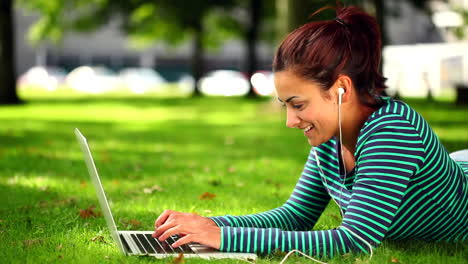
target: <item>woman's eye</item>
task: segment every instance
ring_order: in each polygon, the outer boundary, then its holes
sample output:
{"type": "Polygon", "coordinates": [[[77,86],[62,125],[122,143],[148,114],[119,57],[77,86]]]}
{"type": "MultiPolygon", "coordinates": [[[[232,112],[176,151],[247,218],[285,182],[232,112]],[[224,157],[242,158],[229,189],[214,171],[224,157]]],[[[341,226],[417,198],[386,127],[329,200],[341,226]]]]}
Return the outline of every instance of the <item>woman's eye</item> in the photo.
{"type": "Polygon", "coordinates": [[[293,105],[293,108],[298,109],[299,109],[304,105],[300,104],[297,104],[299,105],[293,105]]]}

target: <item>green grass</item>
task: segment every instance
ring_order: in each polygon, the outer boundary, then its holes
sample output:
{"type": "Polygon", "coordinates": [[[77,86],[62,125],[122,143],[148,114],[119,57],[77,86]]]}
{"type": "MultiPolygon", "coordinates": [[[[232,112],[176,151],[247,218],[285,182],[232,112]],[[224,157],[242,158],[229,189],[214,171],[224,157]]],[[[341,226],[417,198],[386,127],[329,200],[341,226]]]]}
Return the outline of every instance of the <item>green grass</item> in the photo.
{"type": "MultiPolygon", "coordinates": [[[[33,100],[23,105],[0,107],[0,263],[45,263],[54,262],[77,263],[168,263],[172,260],[157,260],[147,257],[124,257],[112,242],[102,217],[83,219],[78,212],[98,203],[87,173],[80,150],[72,130],[77,127],[87,136],[119,229],[150,230],[156,217],[165,209],[195,212],[207,216],[230,214],[236,215],[260,212],[279,206],[287,199],[302,170],[309,148],[300,131],[286,128],[283,110],[270,100],[247,101],[240,98],[200,98],[196,99],[174,98],[81,98],[55,100],[43,98],[33,100]],[[204,191],[216,194],[213,200],[197,199],[204,191]],[[146,194],[143,189],[159,185],[164,190],[146,194]],[[131,225],[133,219],[140,221],[141,225],[131,225]]],[[[371,261],[366,255],[350,254],[332,259],[329,263],[393,263],[457,263],[461,263],[468,258],[468,243],[441,243],[414,241],[385,241],[375,252],[371,261]]],[[[409,103],[426,118],[449,151],[468,147],[467,118],[468,107],[455,106],[448,103],[431,103],[413,100],[409,103]]],[[[330,205],[316,225],[316,229],[335,228],[339,223],[337,207],[330,205]]],[[[278,263],[281,259],[280,255],[259,258],[258,263],[278,263]]],[[[287,263],[306,262],[304,257],[292,257],[287,263]]],[[[203,260],[187,259],[185,263],[203,263],[203,260]]],[[[243,263],[235,260],[224,260],[223,263],[243,263]]]]}

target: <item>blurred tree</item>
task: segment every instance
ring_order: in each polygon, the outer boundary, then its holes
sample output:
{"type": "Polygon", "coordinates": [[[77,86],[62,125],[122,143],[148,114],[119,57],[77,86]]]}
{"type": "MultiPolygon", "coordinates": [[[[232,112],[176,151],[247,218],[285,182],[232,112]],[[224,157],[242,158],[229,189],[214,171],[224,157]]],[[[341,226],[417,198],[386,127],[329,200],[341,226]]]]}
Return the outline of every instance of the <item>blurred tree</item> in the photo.
{"type": "MultiPolygon", "coordinates": [[[[236,0],[194,0],[190,1],[180,0],[143,0],[123,1],[101,0],[18,0],[25,7],[40,13],[41,17],[33,26],[30,31],[30,40],[37,44],[44,41],[58,42],[67,31],[92,31],[105,24],[112,18],[120,20],[122,30],[129,35],[133,43],[138,47],[148,46],[157,40],[165,42],[171,45],[176,45],[192,36],[192,73],[195,79],[195,85],[203,73],[204,69],[203,56],[205,48],[206,40],[213,40],[213,36],[206,38],[208,31],[205,24],[205,19],[212,10],[233,8],[236,0]]],[[[200,95],[199,90],[196,86],[193,95],[200,95]]]]}
{"type": "MultiPolygon", "coordinates": [[[[195,0],[191,1],[179,0],[144,0],[122,1],[100,0],[19,0],[24,6],[37,11],[42,15],[40,19],[30,30],[30,40],[36,44],[47,40],[58,42],[66,31],[91,31],[108,22],[110,18],[118,18],[121,22],[121,29],[129,35],[131,43],[139,49],[151,45],[156,41],[163,41],[170,45],[177,45],[192,37],[192,73],[194,77],[196,86],[204,71],[203,55],[206,47],[217,47],[226,39],[240,37],[244,39],[246,44],[245,69],[249,78],[257,68],[257,57],[255,48],[259,37],[271,36],[270,32],[260,36],[259,29],[262,15],[266,14],[270,19],[274,17],[274,5],[262,7],[262,0],[195,0]]],[[[200,95],[199,88],[195,87],[194,95],[200,95]]],[[[255,94],[252,89],[248,96],[254,96],[255,94]]]]}
{"type": "MultiPolygon", "coordinates": [[[[171,43],[176,44],[186,39],[188,33],[194,35],[192,66],[192,72],[197,83],[203,72],[203,56],[205,48],[216,48],[226,40],[232,38],[240,38],[244,39],[246,49],[245,56],[245,69],[248,79],[258,68],[256,46],[259,38],[271,40],[271,31],[260,32],[261,23],[262,19],[273,19],[275,12],[274,5],[263,6],[262,0],[202,1],[194,1],[190,3],[193,7],[188,6],[186,1],[180,0],[156,0],[159,5],[148,3],[140,6],[127,21],[127,32],[130,32],[130,37],[137,46],[147,46],[157,40],[165,40],[171,43]],[[162,9],[162,13],[158,15],[158,9],[162,9]],[[194,13],[197,8],[202,8],[194,13]],[[170,17],[164,17],[165,13],[170,17]]],[[[247,96],[256,97],[252,85],[247,96]]],[[[195,89],[195,95],[199,94],[199,90],[195,89]]]]}
{"type": "MultiPolygon", "coordinates": [[[[268,43],[273,41],[271,28],[266,28],[266,31],[262,26],[262,22],[265,21],[270,22],[276,18],[275,1],[253,0],[240,0],[239,5],[244,7],[247,11],[248,17],[245,22],[239,21],[239,23],[244,25],[242,34],[245,44],[246,49],[245,56],[245,69],[248,80],[251,78],[255,71],[259,69],[258,62],[258,57],[256,47],[260,40],[266,40],[268,43]]],[[[249,93],[245,96],[252,98],[258,97],[251,82],[249,81],[250,86],[249,93]]]]}
{"type": "Polygon", "coordinates": [[[249,0],[249,8],[248,6],[249,18],[250,18],[247,24],[246,35],[245,39],[246,43],[247,50],[245,59],[246,63],[247,77],[249,81],[250,86],[249,93],[246,95],[249,97],[258,97],[254,90],[254,88],[250,80],[251,77],[257,69],[258,65],[256,47],[260,25],[263,0],[249,0]]]}
{"type": "Polygon", "coordinates": [[[454,11],[458,13],[462,18],[463,23],[459,26],[451,29],[457,38],[460,40],[464,39],[466,36],[467,31],[468,33],[466,26],[467,28],[468,22],[468,9],[463,8],[461,7],[455,6],[454,11]]]}
{"type": "MultiPolygon", "coordinates": [[[[228,38],[241,38],[244,42],[245,48],[243,70],[248,80],[259,68],[257,50],[257,44],[262,41],[272,44],[276,41],[275,37],[276,29],[273,22],[276,18],[276,14],[275,1],[255,0],[236,0],[235,7],[223,12],[211,12],[208,25],[212,28],[209,35],[211,39],[208,43],[216,43],[216,40],[225,40],[228,38]]],[[[256,98],[258,95],[249,81],[250,88],[246,97],[256,98]]]]}
{"type": "MultiPolygon", "coordinates": [[[[276,0],[276,4],[278,17],[277,22],[277,27],[278,37],[281,39],[287,35],[291,31],[300,26],[304,24],[310,20],[309,16],[318,9],[327,5],[333,5],[335,1],[325,0],[276,0]]],[[[331,19],[335,16],[333,12],[323,12],[316,15],[312,20],[320,20],[331,19]]]]}
{"type": "Polygon", "coordinates": [[[20,102],[16,92],[16,84],[15,80],[16,76],[15,72],[14,47],[13,4],[13,0],[2,0],[0,3],[0,104],[12,104],[20,102]]]}

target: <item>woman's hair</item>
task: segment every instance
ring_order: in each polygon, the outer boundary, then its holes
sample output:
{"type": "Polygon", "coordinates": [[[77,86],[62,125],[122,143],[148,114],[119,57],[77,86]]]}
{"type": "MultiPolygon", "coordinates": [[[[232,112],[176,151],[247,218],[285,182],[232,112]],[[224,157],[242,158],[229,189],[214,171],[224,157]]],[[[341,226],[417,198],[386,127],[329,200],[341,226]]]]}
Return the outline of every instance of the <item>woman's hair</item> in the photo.
{"type": "Polygon", "coordinates": [[[372,106],[379,102],[378,95],[386,88],[385,84],[386,78],[380,74],[379,67],[381,60],[381,38],[377,20],[360,9],[352,6],[346,7],[337,4],[337,7],[324,7],[315,12],[312,16],[328,8],[336,9],[336,19],[327,21],[310,22],[289,33],[280,45],[276,52],[273,63],[273,71],[277,72],[285,70],[290,70],[301,77],[318,83],[324,91],[329,90],[341,74],[349,75],[357,91],[361,103],[372,106]]]}

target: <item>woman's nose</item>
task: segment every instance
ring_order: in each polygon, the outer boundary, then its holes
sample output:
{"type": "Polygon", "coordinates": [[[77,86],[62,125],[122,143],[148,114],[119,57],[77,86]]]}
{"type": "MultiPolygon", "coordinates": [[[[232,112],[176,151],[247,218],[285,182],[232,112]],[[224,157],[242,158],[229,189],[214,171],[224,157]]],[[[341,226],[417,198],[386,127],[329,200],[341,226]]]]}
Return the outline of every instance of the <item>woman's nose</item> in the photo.
{"type": "Polygon", "coordinates": [[[294,111],[288,110],[287,111],[287,115],[286,126],[290,128],[294,128],[298,127],[298,126],[301,121],[299,117],[298,117],[294,111]]]}

